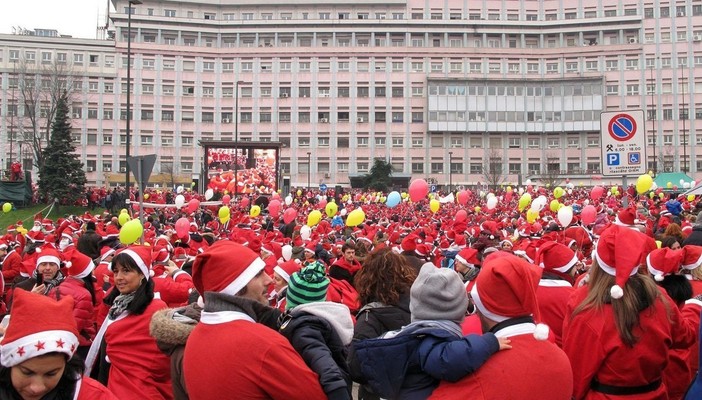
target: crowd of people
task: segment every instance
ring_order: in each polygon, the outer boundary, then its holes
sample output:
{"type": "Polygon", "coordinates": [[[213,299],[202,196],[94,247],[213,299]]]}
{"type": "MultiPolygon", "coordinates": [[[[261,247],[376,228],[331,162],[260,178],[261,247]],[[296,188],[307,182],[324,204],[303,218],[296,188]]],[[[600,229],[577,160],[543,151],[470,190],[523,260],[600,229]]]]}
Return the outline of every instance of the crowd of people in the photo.
{"type": "Polygon", "coordinates": [[[53,220],[37,215],[31,227],[18,220],[0,240],[2,283],[0,362],[0,398],[5,399],[459,399],[702,399],[702,378],[698,375],[700,322],[702,307],[702,202],[670,192],[637,193],[636,188],[551,188],[530,186],[445,194],[312,191],[298,189],[287,195],[224,197],[225,205],[192,191],[148,191],[151,200],[145,210],[142,240],[126,240],[122,227],[139,213],[127,200],[137,201],[137,192],[123,193],[125,209],[69,215],[53,220]]]}

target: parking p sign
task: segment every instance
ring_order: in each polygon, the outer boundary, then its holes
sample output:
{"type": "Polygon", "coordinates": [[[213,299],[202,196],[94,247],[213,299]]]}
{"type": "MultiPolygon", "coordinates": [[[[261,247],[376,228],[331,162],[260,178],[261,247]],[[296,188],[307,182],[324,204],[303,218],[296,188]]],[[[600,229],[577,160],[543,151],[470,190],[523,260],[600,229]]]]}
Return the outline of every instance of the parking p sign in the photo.
{"type": "Polygon", "coordinates": [[[601,117],[602,175],[607,176],[638,175],[646,173],[646,142],[644,126],[644,114],[643,110],[603,112],[601,117]]]}

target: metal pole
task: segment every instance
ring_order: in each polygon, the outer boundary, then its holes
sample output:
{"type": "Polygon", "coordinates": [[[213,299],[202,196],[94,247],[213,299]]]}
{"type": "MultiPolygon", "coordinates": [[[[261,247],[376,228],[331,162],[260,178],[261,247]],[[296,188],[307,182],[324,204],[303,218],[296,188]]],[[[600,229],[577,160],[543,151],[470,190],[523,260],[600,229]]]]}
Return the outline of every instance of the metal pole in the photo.
{"type": "Polygon", "coordinates": [[[450,193],[452,190],[452,152],[449,152],[449,185],[448,192],[450,193]]]}
{"type": "Polygon", "coordinates": [[[682,92],[682,106],[680,114],[682,121],[682,135],[679,136],[682,141],[683,139],[683,159],[682,161],[683,167],[682,169],[683,173],[687,173],[687,154],[686,121],[687,117],[686,113],[685,92],[684,75],[684,71],[682,63],[680,66],[681,77],[680,77],[682,92]]]}
{"type": "MultiPolygon", "coordinates": [[[[10,133],[9,137],[10,145],[10,153],[9,158],[8,165],[11,166],[13,162],[13,144],[14,136],[15,112],[12,112],[10,122],[10,133]]],[[[16,78],[16,83],[12,87],[12,100],[16,108],[17,106],[17,102],[15,96],[15,87],[19,84],[19,80],[16,75],[16,62],[17,61],[13,60],[13,76],[15,80],[16,78]]],[[[21,155],[19,155],[19,159],[21,160],[21,155]]]]}
{"type": "MultiPolygon", "coordinates": [[[[143,164],[144,160],[142,155],[138,159],[138,164],[137,179],[139,190],[139,218],[142,226],[144,226],[144,207],[143,203],[144,199],[144,190],[145,186],[143,183],[143,164]]],[[[143,245],[144,243],[144,234],[140,238],[140,244],[143,245]]]]}
{"type": "MultiPolygon", "coordinates": [[[[127,82],[126,105],[126,152],[125,161],[130,157],[130,137],[131,105],[130,101],[131,91],[131,28],[132,0],[128,1],[128,27],[127,34],[128,32],[127,45],[127,82]]],[[[126,165],[126,170],[125,186],[127,199],[130,197],[130,169],[129,164],[125,162],[126,165]]]]}
{"type": "Polygon", "coordinates": [[[234,159],[234,181],[235,185],[233,194],[235,198],[238,191],[238,134],[239,112],[238,106],[239,92],[239,80],[235,84],[235,136],[234,159]]]}
{"type": "Polygon", "coordinates": [[[654,77],[653,72],[655,68],[655,64],[657,59],[654,59],[654,64],[650,70],[651,81],[653,85],[651,92],[651,107],[653,110],[652,126],[653,134],[653,156],[654,160],[653,167],[653,172],[655,176],[657,173],[657,162],[656,151],[657,133],[656,128],[657,110],[654,104],[655,100],[656,84],[654,77]]]}
{"type": "Polygon", "coordinates": [[[307,152],[308,160],[308,182],[307,189],[309,193],[311,186],[311,152],[307,152]]]}

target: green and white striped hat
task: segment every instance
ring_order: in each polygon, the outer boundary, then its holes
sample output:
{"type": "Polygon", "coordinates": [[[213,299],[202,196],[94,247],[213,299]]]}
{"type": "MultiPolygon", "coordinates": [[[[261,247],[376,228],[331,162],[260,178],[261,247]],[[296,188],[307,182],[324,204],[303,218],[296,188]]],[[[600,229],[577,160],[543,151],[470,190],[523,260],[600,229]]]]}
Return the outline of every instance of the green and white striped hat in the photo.
{"type": "Polygon", "coordinates": [[[324,266],[321,262],[317,261],[304,267],[299,271],[293,274],[289,281],[286,296],[286,309],[291,309],[298,305],[314,302],[326,301],[327,289],[330,282],[326,275],[324,266]]]}

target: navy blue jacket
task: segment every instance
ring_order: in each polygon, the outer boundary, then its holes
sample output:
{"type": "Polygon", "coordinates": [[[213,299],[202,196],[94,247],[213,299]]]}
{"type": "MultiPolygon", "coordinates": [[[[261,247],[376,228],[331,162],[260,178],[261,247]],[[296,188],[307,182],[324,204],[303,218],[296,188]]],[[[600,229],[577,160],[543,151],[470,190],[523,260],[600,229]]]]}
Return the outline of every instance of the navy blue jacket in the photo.
{"type": "Polygon", "coordinates": [[[362,340],[355,340],[352,344],[349,360],[352,379],[357,382],[369,384],[377,394],[384,398],[391,399],[416,400],[428,398],[441,380],[455,382],[479,368],[490,356],[499,350],[498,339],[491,333],[458,337],[445,330],[436,328],[419,328],[417,329],[406,329],[394,337],[362,340]]]}

